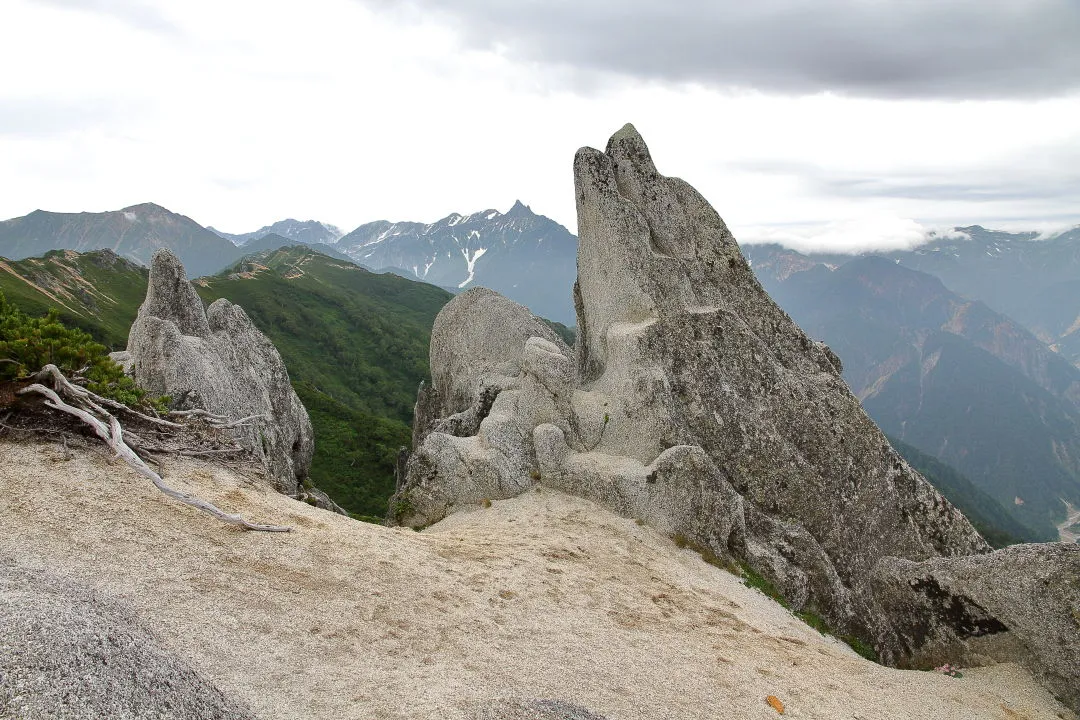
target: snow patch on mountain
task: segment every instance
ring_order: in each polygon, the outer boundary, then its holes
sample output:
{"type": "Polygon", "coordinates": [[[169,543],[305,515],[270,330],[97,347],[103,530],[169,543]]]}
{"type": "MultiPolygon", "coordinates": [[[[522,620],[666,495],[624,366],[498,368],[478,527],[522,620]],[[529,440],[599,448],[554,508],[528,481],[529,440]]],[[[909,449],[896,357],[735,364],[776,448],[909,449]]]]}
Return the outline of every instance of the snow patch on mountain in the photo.
{"type": "MultiPolygon", "coordinates": [[[[464,289],[474,278],[476,261],[487,252],[486,248],[479,248],[470,256],[468,249],[462,249],[462,253],[467,263],[468,277],[458,285],[458,289],[464,289]]],[[[425,274],[429,268],[425,267],[425,274]]]]}
{"type": "Polygon", "coordinates": [[[570,324],[576,322],[572,301],[573,278],[576,273],[577,238],[562,226],[518,201],[506,214],[490,208],[469,214],[453,213],[433,223],[375,221],[362,225],[340,239],[335,248],[374,269],[405,268],[414,278],[450,289],[462,289],[479,285],[504,292],[537,313],[570,324]]]}

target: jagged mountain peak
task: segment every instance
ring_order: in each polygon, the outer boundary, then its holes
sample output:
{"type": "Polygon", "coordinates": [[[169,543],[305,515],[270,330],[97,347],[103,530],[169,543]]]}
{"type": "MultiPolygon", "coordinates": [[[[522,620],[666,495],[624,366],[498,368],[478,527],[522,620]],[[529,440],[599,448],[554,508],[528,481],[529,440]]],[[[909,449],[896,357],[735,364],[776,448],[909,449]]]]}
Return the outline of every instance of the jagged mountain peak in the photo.
{"type": "Polygon", "coordinates": [[[408,276],[446,288],[463,289],[479,285],[499,290],[540,315],[565,323],[575,323],[571,293],[575,271],[577,244],[575,236],[553,220],[535,212],[518,199],[506,213],[490,208],[469,214],[453,213],[433,223],[378,221],[364,224],[340,239],[335,247],[356,262],[377,270],[404,270],[408,276]]]}
{"type": "Polygon", "coordinates": [[[533,216],[535,215],[529,206],[524,204],[519,198],[505,215],[510,216],[518,217],[525,216],[533,216]]]}

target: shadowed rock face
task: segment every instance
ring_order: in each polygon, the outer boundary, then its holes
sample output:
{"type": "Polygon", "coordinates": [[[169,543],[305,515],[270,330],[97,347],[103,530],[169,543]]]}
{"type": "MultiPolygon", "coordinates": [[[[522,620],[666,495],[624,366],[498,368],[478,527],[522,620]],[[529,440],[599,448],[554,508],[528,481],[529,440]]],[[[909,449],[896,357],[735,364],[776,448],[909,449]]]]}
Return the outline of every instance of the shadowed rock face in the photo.
{"type": "Polygon", "coordinates": [[[295,495],[310,466],[314,446],[311,425],[306,411],[290,384],[286,368],[273,344],[252,323],[242,308],[221,298],[204,310],[201,300],[186,278],[183,266],[175,255],[165,249],[155,252],[151,266],[147,296],[129,333],[127,361],[137,383],[156,394],[170,395],[176,406],[201,408],[236,420],[256,415],[264,416],[237,430],[240,442],[260,456],[277,489],[295,495]]]}
{"type": "Polygon", "coordinates": [[[894,643],[887,649],[888,661],[907,667],[931,667],[943,664],[976,665],[989,660],[1011,660],[1027,666],[1062,700],[1075,708],[1080,707],[1080,545],[1061,543],[1015,545],[987,555],[930,559],[920,563],[887,557],[875,568],[871,585],[879,608],[892,622],[894,643]]]}
{"type": "MultiPolygon", "coordinates": [[[[909,638],[913,615],[928,614],[942,635],[959,639],[958,623],[939,618],[936,610],[874,592],[894,568],[957,557],[978,564],[990,548],[965,519],[893,450],[840,378],[840,361],[826,346],[807,337],[761,288],[722,219],[690,185],[659,174],[641,137],[628,125],[612,137],[605,152],[583,147],[573,162],[579,224],[578,281],[574,290],[579,334],[574,354],[550,340],[524,309],[485,290],[485,313],[462,311],[477,304],[462,296],[449,303],[436,322],[436,331],[449,338],[460,332],[497,342],[431,343],[432,388],[423,389],[417,405],[418,427],[404,482],[391,504],[399,522],[416,525],[434,522],[460,504],[516,495],[537,481],[589,498],[724,555],[740,558],[773,582],[794,607],[814,609],[835,627],[873,643],[891,663],[926,663],[925,634],[909,638]]],[[[1038,642],[1015,618],[1006,622],[982,605],[974,614],[988,635],[1016,635],[1010,642],[1038,642]]],[[[1080,631],[1056,625],[1080,641],[1080,631]]]]}

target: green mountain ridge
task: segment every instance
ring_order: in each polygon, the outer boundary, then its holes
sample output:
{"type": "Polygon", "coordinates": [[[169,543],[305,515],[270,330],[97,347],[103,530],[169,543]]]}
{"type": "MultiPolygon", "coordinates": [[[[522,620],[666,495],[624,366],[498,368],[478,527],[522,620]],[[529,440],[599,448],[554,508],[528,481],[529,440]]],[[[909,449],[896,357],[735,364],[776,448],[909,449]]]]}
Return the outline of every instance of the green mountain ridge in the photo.
{"type": "MultiPolygon", "coordinates": [[[[411,441],[410,423],[417,385],[428,376],[428,342],[434,317],[452,295],[436,287],[388,274],[375,274],[300,244],[255,254],[216,276],[194,280],[197,289],[206,303],[223,296],[241,305],[260,329],[275,343],[285,362],[295,389],[310,414],[317,441],[311,480],[345,508],[359,515],[382,516],[394,485],[393,470],[399,449],[411,441]]],[[[83,253],[58,249],[42,257],[13,261],[0,258],[0,288],[12,304],[31,314],[42,315],[51,307],[57,307],[64,322],[83,329],[114,350],[123,349],[131,325],[146,294],[149,271],[105,249],[83,253]]]]}
{"type": "Polygon", "coordinates": [[[12,260],[0,258],[0,287],[10,302],[32,316],[42,315],[52,308],[57,309],[64,323],[87,331],[112,350],[120,350],[126,347],[128,333],[146,293],[149,270],[118,256],[109,249],[83,253],[68,250],[53,250],[40,257],[12,260]]]}

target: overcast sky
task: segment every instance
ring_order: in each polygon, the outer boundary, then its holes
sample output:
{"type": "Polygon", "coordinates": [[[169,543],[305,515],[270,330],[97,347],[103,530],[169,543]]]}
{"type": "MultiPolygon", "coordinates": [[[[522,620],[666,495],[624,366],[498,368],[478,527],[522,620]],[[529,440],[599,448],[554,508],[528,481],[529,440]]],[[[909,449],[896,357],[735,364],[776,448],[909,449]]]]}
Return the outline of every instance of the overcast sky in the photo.
{"type": "Polygon", "coordinates": [[[5,36],[0,51],[0,219],[36,210],[101,211],[151,201],[228,232],[246,232],[285,217],[324,220],[348,230],[375,219],[433,221],[450,213],[509,208],[516,198],[576,231],[571,168],[574,150],[583,145],[601,146],[624,122],[633,122],[649,144],[660,171],[686,179],[709,199],[743,242],[777,239],[802,249],[915,245],[930,228],[977,223],[993,227],[1051,230],[1080,223],[1080,3],[1075,0],[647,0],[313,0],[281,2],[247,0],[0,0],[5,36]]]}

